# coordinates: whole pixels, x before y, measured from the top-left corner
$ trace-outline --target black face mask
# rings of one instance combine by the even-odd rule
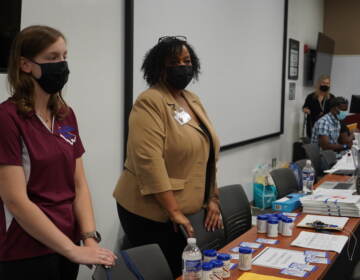
[[[326,92],[331,88],[329,86],[325,85],[320,85],[319,90],[320,88],[320,91]]]
[[[193,70],[192,66],[172,66],[166,68],[166,81],[169,85],[175,89],[179,89],[180,90],[185,88],[189,83],[193,77]]]
[[[32,61],[34,63],[40,66],[41,70],[41,77],[38,79],[34,78],[39,84],[44,91],[49,94],[54,94],[62,90],[62,89],[68,80],[69,72],[68,65],[66,61],[57,62],[53,63],[39,63]]]

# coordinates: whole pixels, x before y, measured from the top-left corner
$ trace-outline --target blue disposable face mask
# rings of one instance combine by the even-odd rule
[[[337,113],[337,118],[338,120],[342,120],[346,118],[347,114],[347,111],[339,111],[338,115]]]

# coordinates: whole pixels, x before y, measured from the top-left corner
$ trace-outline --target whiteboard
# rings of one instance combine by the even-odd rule
[[[281,134],[283,129],[284,54],[286,43],[284,37],[286,33],[287,1],[283,0],[181,0],[136,0],[131,2],[133,13],[133,22],[127,20],[127,40],[133,40],[132,52],[133,62],[125,71],[133,72],[124,81],[132,80],[132,87],[126,87],[133,92],[125,95],[135,101],[137,96],[148,87],[140,70],[145,53],[157,43],[159,37],[170,35],[185,35],[189,44],[192,45],[200,59],[201,69],[199,81],[191,83],[187,88],[199,96],[220,138],[221,145],[226,148]],[[131,46],[127,45],[127,54],[131,55]]]

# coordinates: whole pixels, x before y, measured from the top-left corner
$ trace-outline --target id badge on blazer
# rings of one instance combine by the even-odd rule
[[[175,110],[174,114],[174,118],[178,121],[179,124],[183,125],[187,123],[191,120],[191,116],[182,108],[178,108],[180,109]]]

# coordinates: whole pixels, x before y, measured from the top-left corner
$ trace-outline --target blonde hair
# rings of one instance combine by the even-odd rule
[[[65,39],[64,35],[59,31],[51,27],[38,25],[34,25],[26,28],[19,32],[12,44],[9,59],[7,77],[12,101],[16,104],[18,112],[23,115],[25,115],[34,110],[34,102],[33,98],[34,90],[34,82],[32,76],[22,71],[20,67],[21,56],[32,60],[37,55],[61,38]],[[60,92],[59,94],[51,95],[48,103],[48,107],[54,116],[61,119],[66,115],[69,109]]]

